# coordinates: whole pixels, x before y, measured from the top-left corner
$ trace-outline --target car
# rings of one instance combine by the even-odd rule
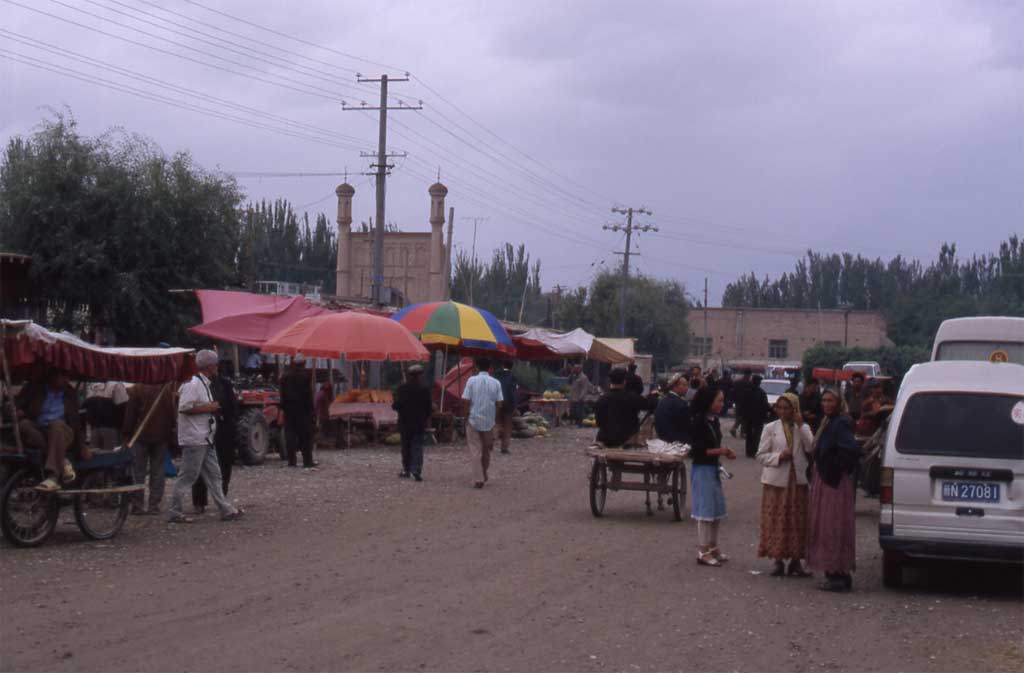
[[[1024,365],[1024,317],[982,316],[950,319],[943,322],[937,331],[933,346],[932,361],[961,360],[978,360],[996,362],[1008,362]]]
[[[843,372],[860,372],[870,379],[882,375],[882,368],[878,362],[870,361],[862,362],[848,362],[843,365]]]
[[[761,387],[767,394],[769,405],[773,407],[780,396],[791,388],[792,382],[785,379],[766,379],[761,382]]]
[[[883,552],[883,583],[894,588],[902,584],[904,567],[925,560],[936,559],[1024,563],[1024,365],[967,361],[921,363],[910,368],[903,381],[885,440],[880,479],[879,542]]]

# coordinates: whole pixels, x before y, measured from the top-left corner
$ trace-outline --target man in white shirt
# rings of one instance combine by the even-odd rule
[[[217,374],[218,355],[210,350],[201,350],[196,357],[199,373],[179,389],[178,418],[178,442],[182,450],[182,463],[179,475],[172,492],[171,504],[168,513],[170,523],[193,523],[194,519],[184,515],[182,511],[185,494],[190,493],[194,483],[201,477],[204,481],[210,495],[220,511],[222,520],[229,521],[241,518],[243,512],[230,503],[224,494],[221,485],[222,477],[213,442],[216,428],[215,414],[219,409],[219,404],[214,400],[210,390],[210,379]]]
[[[500,382],[489,375],[490,363],[487,358],[478,358],[475,364],[478,373],[467,381],[461,398],[470,402],[466,426],[467,443],[470,449],[475,488],[482,488],[488,479],[488,470],[490,462],[490,454],[493,447],[493,431],[496,421],[498,406],[503,400]]]

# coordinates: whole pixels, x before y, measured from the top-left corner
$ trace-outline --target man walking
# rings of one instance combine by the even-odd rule
[[[518,382],[511,369],[511,363],[505,361],[495,377],[501,385],[503,402],[498,412],[498,420],[497,424],[500,435],[500,450],[502,454],[510,454],[510,444],[513,422],[513,415],[515,411],[518,388]]]
[[[466,435],[471,457],[475,488],[482,489],[488,478],[488,470],[490,462],[490,453],[493,447],[493,432],[498,407],[503,401],[501,386],[497,380],[489,375],[490,363],[487,358],[478,358],[475,364],[477,372],[467,382],[461,398],[469,402],[469,409],[466,424]]]
[[[745,432],[745,453],[748,458],[754,458],[758,452],[762,431],[768,414],[771,409],[767,398],[767,394],[760,386],[763,378],[759,375],[754,375],[744,403],[743,408]]]
[[[423,449],[424,435],[433,411],[430,389],[422,383],[423,366],[416,363],[407,369],[408,380],[397,388],[392,406],[398,414],[398,426],[401,439],[401,449],[402,469],[398,476],[403,479],[412,476],[417,482],[422,481]]]
[[[222,479],[222,491],[226,497],[228,493],[236,451],[235,447],[237,428],[237,401],[231,380],[219,369],[216,377],[211,381],[210,388],[213,398],[219,405],[219,409],[215,416],[217,427],[214,439],[214,444]],[[208,505],[208,493],[203,481],[199,479],[193,487],[192,498],[195,511],[202,513]]]
[[[164,490],[166,472],[165,457],[169,445],[173,437],[176,412],[173,389],[169,385],[139,384],[132,387],[126,407],[122,431],[126,441],[131,441],[136,431],[141,430],[134,444],[130,447],[133,452],[133,476],[136,484],[145,484],[148,473],[149,479],[148,508],[144,501],[144,493],[139,493],[131,508],[131,513],[135,515],[147,514],[159,514]]]
[[[185,516],[182,511],[185,494],[189,492],[197,479],[202,478],[224,521],[236,520],[242,517],[243,512],[232,504],[223,493],[221,483],[222,479],[213,441],[216,430],[216,421],[214,415],[220,408],[210,390],[211,379],[217,374],[218,356],[213,350],[202,350],[195,356],[199,372],[179,390],[178,417],[178,441],[182,451],[182,462],[180,474],[173,488],[168,520],[172,523],[193,523],[195,519]]]
[[[314,396],[312,388],[312,378],[305,366],[305,358],[301,355],[295,355],[286,373],[282,376],[280,385],[281,403],[285,416],[285,426],[288,467],[297,467],[297,453],[301,452],[303,460],[303,467],[308,469],[316,466],[312,452],[314,413]]]

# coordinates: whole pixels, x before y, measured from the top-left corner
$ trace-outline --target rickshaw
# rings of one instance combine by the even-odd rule
[[[131,446],[149,419],[148,413],[136,433],[125,445],[108,452],[95,452],[86,460],[69,455],[77,477],[57,492],[44,491],[37,488],[44,479],[44,451],[24,445],[17,423],[18,415],[12,390],[14,382],[39,380],[45,371],[57,369],[80,381],[122,381],[128,383],[164,384],[160,395],[173,395],[172,385],[189,377],[195,368],[193,351],[185,349],[100,348],[64,333],[51,332],[30,321],[0,320],[0,365],[3,377],[0,384],[0,529],[7,542],[19,547],[32,547],[44,543],[56,529],[60,507],[73,506],[75,521],[84,535],[95,540],[109,540],[119,533],[128,515],[132,499],[143,491],[144,485],[133,483]]]

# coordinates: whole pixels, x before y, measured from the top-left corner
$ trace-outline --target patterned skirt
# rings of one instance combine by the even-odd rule
[[[808,528],[808,486],[797,484],[795,471],[791,466],[788,486],[784,488],[764,484],[763,489],[758,556],[779,560],[784,559],[802,559],[806,557]]]
[[[843,475],[836,489],[824,483],[816,470],[810,492],[810,506],[807,562],[812,570],[827,573],[848,573],[855,568],[856,523],[855,518],[855,487],[850,475]]]

